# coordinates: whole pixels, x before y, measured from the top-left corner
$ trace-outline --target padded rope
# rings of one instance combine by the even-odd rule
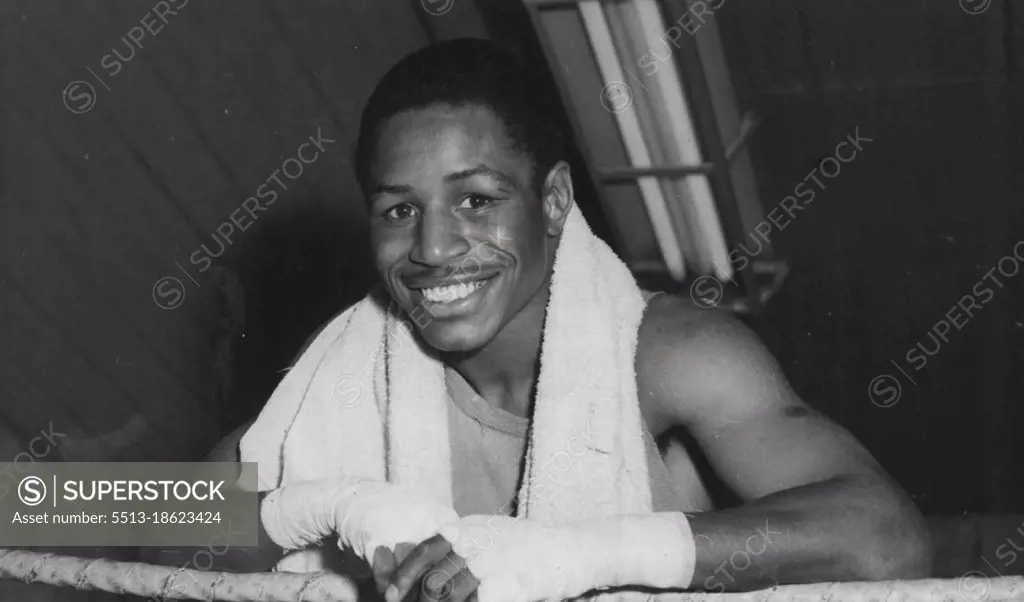
[[[357,602],[356,586],[343,576],[332,573],[295,574],[291,573],[232,573],[203,571],[141,563],[64,556],[20,550],[0,549],[0,579],[16,579],[29,583],[35,583],[86,590],[98,590],[122,595],[127,594],[160,600],[195,600],[237,602]]]
[[[0,579],[17,579],[26,582],[171,600],[197,600],[235,602],[357,602],[356,586],[348,579],[333,573],[263,573],[241,574],[203,571],[105,559],[83,558],[0,548]],[[988,578],[975,571],[960,579],[811,584],[782,586],[753,592],[720,594],[679,594],[670,598],[675,602],[846,602],[863,602],[887,600],[903,602],[995,602],[1009,600],[1024,600],[1024,577]],[[670,596],[658,596],[659,602],[669,600]]]

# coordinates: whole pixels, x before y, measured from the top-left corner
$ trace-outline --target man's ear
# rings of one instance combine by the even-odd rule
[[[545,179],[542,189],[542,198],[546,229],[549,236],[558,236],[561,232],[570,210],[575,202],[570,168],[567,162],[559,161],[551,169]]]

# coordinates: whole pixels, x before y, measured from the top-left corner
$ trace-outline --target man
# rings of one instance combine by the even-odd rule
[[[490,425],[480,412],[506,424],[529,420],[539,374],[541,344],[554,259],[561,230],[575,201],[572,175],[565,160],[569,143],[552,101],[534,74],[484,41],[463,40],[435,45],[406,58],[383,79],[364,111],[356,157],[357,177],[366,197],[376,267],[387,293],[408,313],[427,301],[433,318],[415,333],[466,383],[465,396],[477,399],[480,429]],[[691,587],[714,591],[755,588],[781,583],[921,578],[929,575],[930,549],[922,519],[912,503],[849,433],[802,402],[789,386],[776,361],[752,333],[726,313],[696,309],[689,301],[661,294],[650,299],[639,330],[635,366],[638,398],[646,432],[657,440],[679,427],[689,431],[722,481],[744,501],[742,506],[714,511],[693,502],[699,483],[687,483],[673,510],[686,513],[696,548]],[[392,550],[380,549],[373,557],[375,583],[391,602],[418,595],[434,601],[472,599],[478,581],[444,536],[439,535]],[[521,457],[513,457],[494,439],[479,439],[498,485],[486,482],[477,464],[455,466],[456,509],[461,513],[508,514],[512,508],[485,507],[516,489]],[[461,261],[485,247],[489,260],[474,262],[474,273],[451,280]],[[423,578],[453,564],[463,569],[427,584]],[[232,440],[212,458],[237,458]]]

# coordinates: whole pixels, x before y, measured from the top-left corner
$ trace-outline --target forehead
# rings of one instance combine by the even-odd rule
[[[515,177],[529,178],[530,164],[527,156],[516,149],[504,123],[491,109],[478,105],[455,106],[443,104],[398,113],[387,120],[381,129],[377,140],[371,172],[372,179],[380,181],[402,174],[434,170],[456,171],[465,167],[484,164]]]

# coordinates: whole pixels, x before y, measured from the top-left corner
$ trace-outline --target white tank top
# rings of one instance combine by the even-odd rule
[[[529,420],[491,406],[452,368],[446,370],[446,380],[449,392],[449,429],[452,455],[454,508],[462,516],[474,514],[496,514],[513,515],[524,466]],[[683,447],[669,448],[673,457],[683,461],[672,462],[679,470],[670,471],[655,442],[644,424],[644,436],[651,486],[653,511],[703,511],[711,508],[710,500]]]

